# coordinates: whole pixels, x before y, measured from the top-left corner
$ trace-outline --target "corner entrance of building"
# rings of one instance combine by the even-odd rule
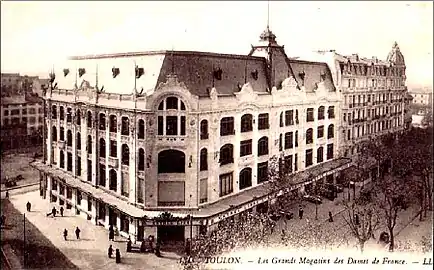
[[[185,231],[185,227],[183,226],[158,226],[157,229],[157,236],[162,242],[162,248],[165,250],[175,250],[181,248],[184,244],[185,239],[184,235]]]

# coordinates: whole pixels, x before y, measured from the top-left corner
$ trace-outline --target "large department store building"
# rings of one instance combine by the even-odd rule
[[[341,83],[334,80],[336,73],[326,62],[306,61],[288,58],[283,47],[276,42],[276,36],[267,28],[248,55],[232,55],[212,53],[177,51],[165,51],[84,56],[71,58],[65,65],[51,74],[52,87],[43,95],[46,102],[46,154],[44,160],[33,164],[41,173],[41,195],[48,200],[64,205],[95,224],[105,226],[114,225],[123,235],[139,241],[152,234],[165,241],[181,241],[218,228],[218,224],[248,211],[265,211],[271,198],[267,177],[271,158],[276,157],[282,161],[284,168],[295,175],[291,188],[302,191],[316,181],[334,182],[341,171],[349,167],[351,159],[339,156],[338,147],[346,133],[342,132],[341,124],[358,115],[348,108],[348,104],[383,101],[383,91],[367,99],[370,87],[366,86],[365,100],[346,96],[347,103],[342,102]],[[344,62],[345,72],[354,68]],[[392,97],[397,100],[401,92],[397,90]],[[399,110],[384,112],[379,113],[394,113],[394,118]],[[345,106],[345,114],[340,111],[341,106]],[[370,110],[371,118],[376,115]]]

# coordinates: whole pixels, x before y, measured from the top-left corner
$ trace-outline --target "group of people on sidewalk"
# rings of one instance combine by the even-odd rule
[[[81,229],[80,231],[79,227],[76,227],[75,231],[76,239],[79,240],[80,240],[80,235]],[[63,232],[64,240],[67,241],[69,240],[67,238],[68,234],[68,230],[65,228]]]
[[[56,216],[56,215],[58,212],[55,206],[54,206],[50,212],[48,214],[47,212],[47,217],[51,215],[54,219]],[[59,210],[61,216],[63,217],[64,215],[64,209],[62,205]]]

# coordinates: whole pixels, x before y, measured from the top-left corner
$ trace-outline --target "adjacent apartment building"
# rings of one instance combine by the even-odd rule
[[[44,116],[41,95],[43,87],[48,86],[48,81],[37,77],[23,76],[17,73],[1,73],[1,149],[6,150],[34,146],[42,143],[42,126],[44,122]]]
[[[289,59],[268,26],[248,55],[235,55],[181,51],[161,51],[73,57],[59,70],[54,70],[51,75],[52,86],[45,95],[47,119],[46,159],[32,164],[41,172],[41,194],[47,199],[73,209],[93,223],[107,227],[113,224],[123,235],[139,241],[152,234],[164,241],[181,241],[218,228],[219,224],[249,211],[266,211],[269,199],[268,173],[271,160],[281,160],[280,166],[295,177],[288,180],[290,189],[302,191],[310,188],[315,180],[335,182],[341,170],[349,167],[351,159],[338,157],[338,144],[343,133],[340,129],[340,95],[332,77],[333,72],[326,63]]]

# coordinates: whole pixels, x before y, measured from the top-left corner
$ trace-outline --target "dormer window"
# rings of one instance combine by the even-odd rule
[[[258,69],[257,71],[256,69],[252,71],[251,74],[252,78],[255,80],[259,79],[258,78]]]
[[[217,68],[219,69],[215,69],[213,73],[214,78],[218,80],[222,80],[222,72],[223,72],[221,68]]]
[[[321,82],[325,81],[326,75],[326,74],[322,72],[320,75],[320,80]]]
[[[79,68],[78,71],[79,77],[82,77],[86,72],[84,68]]]
[[[304,86],[305,76],[305,72],[303,71],[299,73],[299,77],[300,77],[302,81],[302,85]]]
[[[143,74],[144,76],[144,68],[140,68],[137,66],[136,65],[135,71],[135,75],[137,79],[141,77]]]
[[[65,77],[69,74],[70,70],[68,68],[64,68],[66,69],[63,69],[64,77]]]
[[[115,67],[113,67],[112,70],[112,74],[113,78],[116,78],[120,73],[120,69]]]

